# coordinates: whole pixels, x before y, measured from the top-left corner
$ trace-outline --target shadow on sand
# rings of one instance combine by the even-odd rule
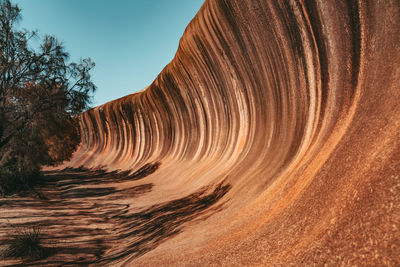
[[[216,204],[230,190],[230,185],[222,184],[202,188],[196,192],[182,198],[152,206],[135,209],[130,207],[133,198],[151,192],[153,185],[140,180],[154,173],[161,164],[157,162],[147,164],[133,173],[127,172],[107,172],[103,170],[90,170],[82,168],[74,169],[69,168],[60,171],[44,172],[45,182],[42,186],[43,199],[25,198],[8,198],[0,200],[1,208],[9,210],[23,210],[21,212],[6,214],[0,218],[2,222],[9,222],[6,226],[2,225],[1,230],[6,231],[14,227],[30,227],[35,224],[43,229],[43,245],[52,251],[52,255],[45,260],[31,261],[24,260],[24,264],[32,266],[77,265],[86,265],[90,264],[105,265],[136,258],[157,247],[158,245],[181,232],[186,222],[202,220],[221,209],[223,204]],[[132,181],[138,181],[131,186],[127,186]]]

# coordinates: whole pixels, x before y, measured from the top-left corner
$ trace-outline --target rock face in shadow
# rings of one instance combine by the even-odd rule
[[[138,199],[132,198],[130,215],[123,215],[125,231],[113,230],[116,238],[108,250],[103,250],[104,264],[165,265],[279,265],[399,265],[400,185],[400,7],[398,0],[325,1],[207,0],[184,33],[175,57],[145,91],[127,96],[87,111],[80,118],[82,142],[73,159],[64,166],[108,169],[134,172],[149,162],[162,162],[157,171],[137,181],[136,185],[151,184],[151,191]],[[193,216],[179,203],[165,210],[164,203],[192,196],[205,188],[221,188],[228,185],[230,189],[219,195],[219,202],[223,207],[209,214],[208,219],[187,223],[183,231],[158,232],[176,220],[168,221],[163,216],[178,217],[179,224]],[[140,243],[151,235],[158,242],[159,235],[167,237],[150,249]],[[90,191],[91,195],[106,198],[114,188]],[[189,202],[187,208],[199,213],[203,212],[202,205]],[[71,197],[85,196],[83,192],[73,191]]]

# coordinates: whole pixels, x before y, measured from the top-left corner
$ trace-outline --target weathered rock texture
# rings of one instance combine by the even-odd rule
[[[148,163],[160,163],[158,169],[143,179],[135,181],[135,185],[153,184],[147,193],[137,196],[125,195],[126,215],[189,197],[200,200],[200,190],[210,190],[204,201],[213,200],[211,208],[203,209],[190,202],[184,202],[192,211],[179,226],[179,234],[169,236],[167,220],[183,215],[160,209],[161,222],[153,227],[163,240],[143,254],[129,249],[138,237],[118,233],[118,240],[103,254],[104,264],[163,265],[203,266],[209,264],[232,266],[239,265],[293,266],[308,265],[400,265],[400,5],[398,0],[323,1],[207,0],[184,33],[175,57],[146,90],[111,102],[86,112],[80,118],[82,144],[67,166],[135,171]],[[125,224],[124,232],[134,228]]]
[[[206,2],[185,31],[174,59],[145,91],[122,98],[86,112],[81,118],[82,146],[69,165],[90,167],[105,166],[110,169],[134,170],[149,162],[159,161],[163,164],[150,180],[156,185],[144,202],[152,205],[193,193],[204,186],[228,183],[233,187],[220,201],[224,208],[138,260],[141,264],[238,264],[338,264],[399,264],[400,188],[400,5],[398,1],[315,1],[211,0]]]

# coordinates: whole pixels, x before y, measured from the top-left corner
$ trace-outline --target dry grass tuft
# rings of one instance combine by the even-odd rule
[[[6,242],[6,247],[1,253],[4,258],[19,258],[42,259],[47,256],[47,250],[42,245],[42,239],[43,239],[41,231],[39,227],[34,227],[30,228],[26,228],[21,230],[15,231]]]

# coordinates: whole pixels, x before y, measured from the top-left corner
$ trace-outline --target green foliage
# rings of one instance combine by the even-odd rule
[[[29,229],[24,229],[11,235],[10,239],[7,242],[7,246],[2,253],[4,258],[23,258],[40,259],[45,258],[47,253],[46,249],[42,245],[42,235],[40,230],[37,226]]]
[[[82,60],[78,63],[68,63],[68,54],[61,43],[54,36],[45,36],[41,41],[36,32],[24,30],[17,30],[15,25],[20,19],[20,9],[8,0],[0,1],[0,193],[6,194],[27,186],[31,185],[32,180],[37,174],[42,165],[53,165],[69,158],[80,141],[79,131],[74,117],[89,107],[92,95],[96,88],[91,79],[90,72],[94,65],[90,58]],[[33,49],[32,40],[40,40],[37,49]],[[18,184],[12,186],[13,181]]]

